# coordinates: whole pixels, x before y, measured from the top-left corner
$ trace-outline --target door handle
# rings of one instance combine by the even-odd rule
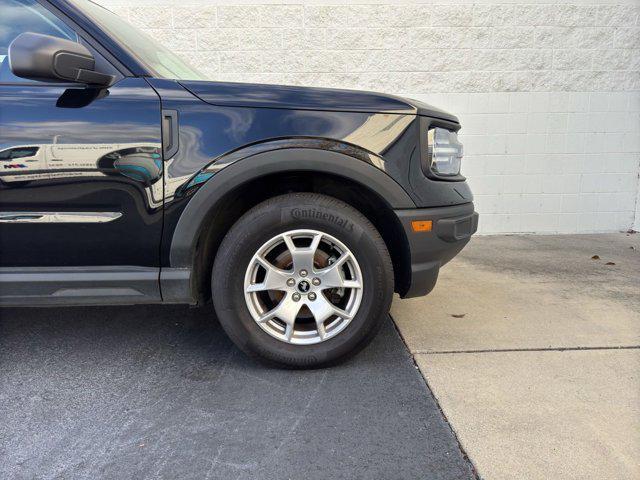
[[[163,159],[168,160],[174,156],[177,152],[179,147],[179,137],[178,114],[177,110],[162,110],[162,126],[161,124],[162,137]]]

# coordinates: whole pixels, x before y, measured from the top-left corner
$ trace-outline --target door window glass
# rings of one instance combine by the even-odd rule
[[[20,158],[32,157],[36,155],[39,149],[38,147],[16,147],[0,151],[0,161],[4,160],[8,160]]]
[[[0,0],[0,39],[0,82],[11,82],[30,83],[34,81],[17,77],[10,71],[8,57],[8,48],[11,42],[19,35],[24,32],[30,32],[54,36],[78,42],[76,33],[50,12],[34,0]]]

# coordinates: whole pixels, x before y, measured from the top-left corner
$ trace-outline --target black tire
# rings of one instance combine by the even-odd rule
[[[332,365],[353,355],[363,348],[375,337],[388,313],[393,295],[393,268],[385,243],[376,229],[360,212],[344,202],[321,194],[303,193],[293,193],[272,198],[252,208],[235,223],[225,237],[217,253],[212,273],[212,299],[221,325],[235,344],[246,353],[268,363],[291,368],[314,368]],[[336,238],[352,252],[360,266],[363,283],[362,299],[357,313],[343,331],[325,341],[310,345],[295,345],[277,339],[265,332],[252,317],[245,301],[244,290],[245,272],[253,256],[263,244],[275,236],[287,231],[306,228],[321,231]]]

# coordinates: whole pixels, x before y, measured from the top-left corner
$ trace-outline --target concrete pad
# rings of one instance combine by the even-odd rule
[[[417,362],[445,414],[481,477],[488,480],[511,479],[580,479],[590,478],[625,479],[640,478],[640,349],[620,350],[517,352],[506,352],[416,355]]]
[[[640,478],[640,235],[616,234],[611,235],[478,237],[464,252],[442,270],[439,283],[430,297],[394,302],[392,314],[404,338],[467,454],[483,479],[549,479],[594,478],[621,479]]]
[[[640,235],[612,234],[608,235],[516,236],[479,237],[474,239],[461,255],[443,268],[437,286],[428,297],[394,301],[392,315],[412,353],[440,351],[630,346],[640,344]]]

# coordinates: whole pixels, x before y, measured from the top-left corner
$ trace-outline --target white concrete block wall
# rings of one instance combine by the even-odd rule
[[[357,2],[323,1],[258,1],[194,0],[158,2],[144,1],[100,0],[104,4],[184,56],[215,80],[275,83],[375,90],[421,99],[460,115],[466,153],[463,170],[471,183],[482,218],[480,228],[483,233],[531,232],[544,233],[572,233],[640,229],[640,0],[624,3],[576,1],[572,4],[524,3],[388,1]]]

